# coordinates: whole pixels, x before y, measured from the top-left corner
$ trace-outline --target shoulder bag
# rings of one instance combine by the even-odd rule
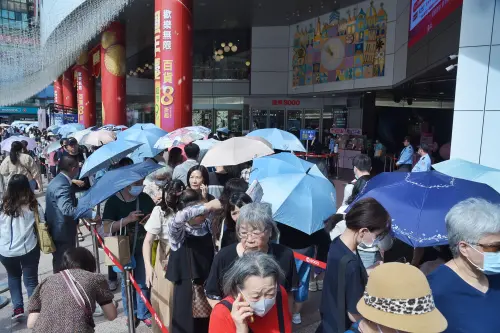
[[[38,203],[34,210],[35,224],[36,232],[40,249],[43,253],[48,254],[54,253],[56,251],[56,247],[50,234],[46,223],[41,223],[38,208]]]
[[[211,305],[209,304],[204,291],[204,286],[195,283],[195,279],[193,278],[192,267],[192,250],[188,248],[186,252],[189,258],[188,261],[191,279],[192,289],[192,314],[193,318],[206,318],[210,317],[212,309]]]
[[[60,272],[71,294],[80,308],[84,311],[85,316],[85,320],[88,325],[94,329],[95,325],[93,318],[93,313],[90,300],[88,296],[83,288],[80,284],[74,277],[69,270],[64,270]]]

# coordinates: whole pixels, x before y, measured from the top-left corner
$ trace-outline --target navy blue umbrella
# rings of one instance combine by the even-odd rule
[[[380,174],[369,181],[358,197],[355,202],[368,197],[374,198],[382,204],[392,217],[392,230],[395,237],[414,247],[424,247],[448,244],[447,233],[445,223],[445,216],[454,205],[463,200],[470,198],[480,198],[485,199],[493,203],[500,204],[500,194],[488,185],[452,177],[443,174],[436,171],[428,171],[430,172],[404,173],[397,172]]]
[[[141,163],[123,167],[118,169],[106,172],[98,182],[92,186],[84,196],[79,199],[75,217],[78,218],[97,205],[136,181],[143,179],[151,173],[162,167],[162,166],[150,160]]]

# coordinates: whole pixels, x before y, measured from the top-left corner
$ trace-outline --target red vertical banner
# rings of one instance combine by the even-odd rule
[[[62,82],[62,77],[58,77],[54,82],[54,103],[60,105],[64,104],[63,103],[63,99]]]
[[[63,105],[68,108],[76,108],[76,104],[75,91],[73,84],[73,72],[72,68],[66,70],[63,74],[62,79],[62,85]]]
[[[95,82],[89,62],[89,56],[87,52],[83,52],[80,56],[74,69],[76,82],[77,96],[78,122],[87,128],[93,126],[95,126],[96,122],[95,109],[96,105],[95,94]]]
[[[101,79],[102,101],[102,121],[104,125],[110,124],[119,125],[126,125],[126,80],[125,73],[126,69],[125,40],[125,30],[123,25],[118,22],[112,22],[103,33],[101,39]]]
[[[193,15],[192,17],[193,0],[155,0],[154,34],[155,40],[155,121],[156,125],[167,131],[191,125],[192,121],[192,71]]]

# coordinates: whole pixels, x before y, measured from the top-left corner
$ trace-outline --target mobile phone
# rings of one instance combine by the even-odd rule
[[[151,214],[149,214],[145,216],[139,223],[144,225],[145,224],[146,224],[149,219]]]

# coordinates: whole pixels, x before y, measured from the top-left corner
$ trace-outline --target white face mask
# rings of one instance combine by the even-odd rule
[[[130,190],[129,191],[130,195],[134,196],[135,197],[139,196],[142,192],[144,188],[144,186],[140,185],[142,186],[131,186]]]
[[[365,247],[370,248],[376,246],[380,243],[380,239],[379,241],[378,237],[374,237],[372,242],[367,242],[362,239],[361,242]],[[371,233],[370,234],[371,236]]]
[[[255,314],[260,317],[264,317],[272,308],[275,305],[276,301],[276,295],[272,298],[266,298],[264,297],[255,302],[248,301],[248,298],[243,295],[246,300],[254,311]],[[239,291],[243,294],[241,290]]]

